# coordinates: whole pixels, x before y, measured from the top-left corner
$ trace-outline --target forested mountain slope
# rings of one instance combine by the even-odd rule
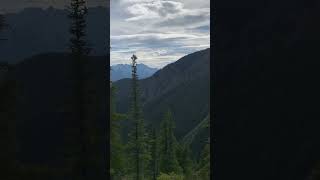
[[[153,76],[139,81],[139,83],[141,94],[141,99],[144,113],[147,124],[151,124],[158,125],[167,109],[169,108],[172,110],[176,125],[175,131],[177,138],[181,138],[197,125],[209,112],[210,94],[210,49],[206,49],[188,55],[173,63],[168,65],[156,72]],[[124,79],[116,82],[114,84],[117,89],[117,109],[122,113],[127,113],[129,109],[130,95],[130,89],[131,83],[130,79]]]

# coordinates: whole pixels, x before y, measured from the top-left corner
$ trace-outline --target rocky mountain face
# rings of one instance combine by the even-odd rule
[[[132,71],[131,69],[131,65],[127,64],[116,64],[118,65],[113,65],[111,66],[110,79],[113,81],[115,81],[126,78],[131,78]],[[146,65],[142,64],[138,64],[137,67],[138,71],[137,72],[138,76],[140,79],[144,79],[153,75],[158,69],[156,68],[152,68]]]

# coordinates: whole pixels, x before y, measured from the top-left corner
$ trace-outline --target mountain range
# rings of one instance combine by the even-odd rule
[[[18,158],[23,163],[53,163],[55,167],[64,162],[61,153],[68,143],[64,137],[71,137],[66,130],[77,125],[77,121],[74,116],[77,110],[72,107],[76,101],[74,84],[75,80],[73,64],[69,55],[64,53],[46,53],[30,57],[12,66],[7,74],[1,74],[2,79],[0,89],[3,94],[7,91],[13,95],[8,96],[0,103],[0,107],[5,107],[6,103],[11,103],[10,108],[13,116],[9,122],[15,122],[17,143],[19,147]],[[175,133],[178,139],[182,138],[202,121],[209,114],[209,95],[210,91],[209,62],[210,49],[201,51],[190,54],[173,63],[166,66],[147,78],[139,80],[139,86],[141,90],[141,100],[146,121],[148,126],[159,124],[166,110],[171,109],[176,123]],[[91,126],[98,129],[94,132],[105,132],[107,118],[105,113],[106,103],[106,82],[105,78],[106,66],[105,56],[90,56],[85,71],[85,85],[86,118],[94,119]],[[117,89],[116,99],[117,111],[124,113],[128,112],[130,100],[129,98],[131,81],[127,78],[113,82]],[[208,132],[202,132],[196,141],[201,140],[196,145],[203,142],[204,138],[208,136]],[[11,85],[7,87],[5,79],[10,79]],[[2,121],[6,122],[7,117],[0,114]],[[98,135],[99,141],[104,139],[103,134]],[[124,126],[124,131],[129,127]]]
[[[185,56],[177,61],[166,66],[158,71],[150,77],[145,79],[139,80],[139,84],[141,95],[141,101],[145,119],[148,126],[158,126],[165,112],[169,109],[173,112],[173,116],[176,124],[175,133],[177,138],[180,139],[195,127],[209,114],[210,110],[210,49],[206,49]],[[123,79],[113,83],[117,90],[116,95],[116,102],[117,110],[121,113],[128,113],[130,106],[130,93],[131,79]],[[194,141],[199,141],[193,144],[194,148],[198,151],[201,143],[203,145],[204,138],[209,136],[208,131],[203,133]],[[131,127],[126,127],[124,133],[130,128]],[[128,126],[125,123],[124,126]]]
[[[131,69],[131,65],[127,64],[117,64],[111,66],[110,79],[113,81],[115,81],[126,78],[131,78],[132,71]],[[155,73],[158,69],[156,68],[152,68],[144,64],[137,64],[137,73],[139,78],[142,79],[149,77]]]
[[[80,123],[78,118],[79,110],[77,106],[77,87],[74,62],[69,54],[63,53],[44,53],[27,58],[2,70],[0,74],[0,117],[2,126],[7,127],[6,131],[1,131],[1,146],[6,147],[0,155],[10,162],[19,162],[19,168],[41,168],[45,171],[49,169],[54,170],[51,179],[61,179],[66,178],[65,170],[73,167],[72,160],[77,159],[81,143],[79,128]],[[175,122],[175,131],[176,137],[180,141],[197,127],[209,113],[210,76],[209,78],[210,49],[201,51],[190,54],[173,63],[166,66],[147,78],[139,80],[139,85],[141,92],[141,100],[147,128],[159,124],[165,111],[171,109]],[[90,137],[96,137],[86,147],[90,161],[90,176],[94,179],[102,178],[105,174],[105,158],[107,137],[106,132],[108,115],[106,114],[107,104],[107,90],[109,84],[105,77],[107,56],[89,56],[84,69],[84,82],[83,101],[85,106],[84,117]],[[131,83],[129,77],[114,82],[116,89],[116,103],[118,112],[127,113],[129,108]],[[191,146],[198,155],[209,135],[208,130],[204,129],[197,136]],[[48,179],[49,174],[39,174],[37,170],[30,170],[30,173],[34,172],[41,179]],[[128,132],[128,121],[123,121],[123,132]],[[6,63],[0,66],[5,67]]]

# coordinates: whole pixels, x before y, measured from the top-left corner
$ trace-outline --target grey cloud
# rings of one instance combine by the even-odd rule
[[[121,46],[130,49],[143,49],[147,48],[151,50],[162,49],[168,49],[165,51],[171,54],[185,52],[189,49],[200,47],[207,47],[208,42],[211,36],[207,35],[200,35],[180,34],[141,34],[137,35],[133,35],[115,36],[111,36],[111,44],[115,44],[116,50],[121,51]],[[164,55],[164,53],[161,54]]]
[[[182,3],[180,3],[172,1],[163,1],[162,4],[162,8],[159,10],[159,14],[163,16],[167,16],[169,14],[175,14],[181,12],[181,11],[183,8],[183,7]]]
[[[196,10],[186,10],[178,14],[166,18],[159,22],[154,24],[155,26],[160,27],[182,27],[186,28],[191,27],[196,28],[200,26],[204,26],[210,24],[210,9],[200,9]]]
[[[209,32],[210,30],[210,25],[203,25],[205,26],[200,26],[193,29],[196,30],[204,32],[202,31],[206,32]]]
[[[164,1],[164,0],[156,0],[147,2],[140,3],[136,3],[128,5],[127,10],[128,14],[133,15],[126,20],[133,21],[145,19],[149,19],[165,17],[171,14],[175,14],[180,13],[183,9],[183,5],[182,3],[168,0]]]
[[[111,17],[116,17],[111,19],[111,64],[122,63],[129,63],[131,53],[137,53],[141,62],[154,67],[161,67],[180,58],[185,55],[209,47],[210,41],[209,31],[210,29],[210,11],[208,7],[203,5],[205,0],[200,0],[195,3],[190,0],[119,0],[111,7],[120,8],[117,10],[111,10]]]

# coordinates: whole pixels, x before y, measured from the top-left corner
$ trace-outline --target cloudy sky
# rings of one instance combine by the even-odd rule
[[[138,63],[143,63],[152,67],[156,67],[160,68],[167,64],[177,60],[187,54],[210,47],[210,0],[111,0],[111,18],[111,64],[125,64],[130,63],[130,57],[134,52],[138,57]]]

